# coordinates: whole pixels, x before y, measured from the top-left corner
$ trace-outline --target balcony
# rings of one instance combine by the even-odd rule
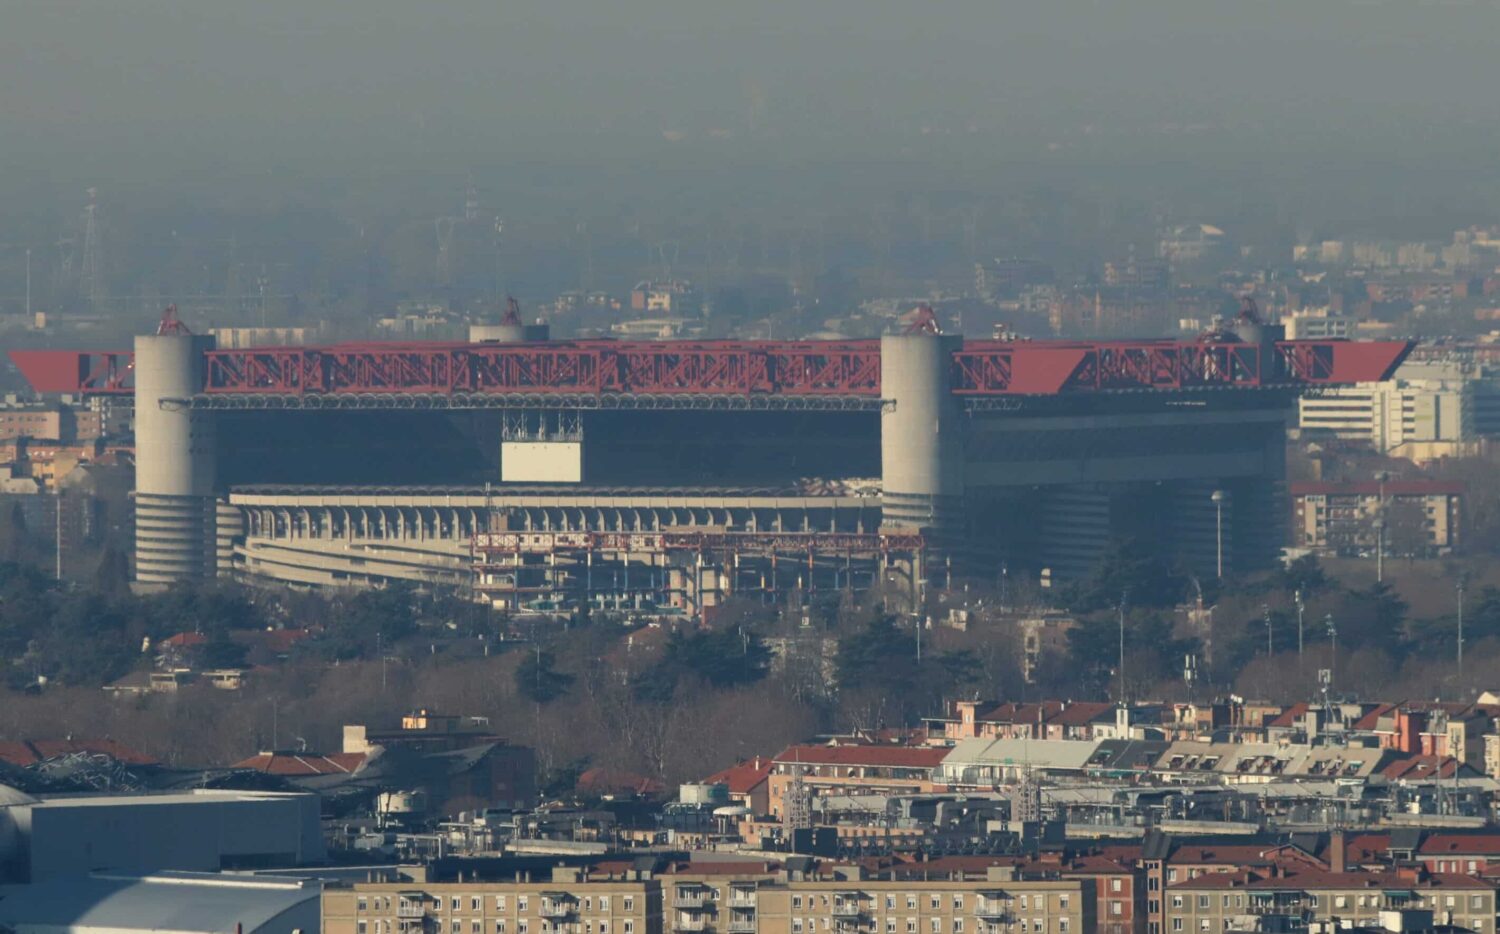
[[[975,916],[984,919],[1007,922],[1011,916],[1012,904],[1009,899],[979,898],[975,906],[974,911]]]
[[[421,919],[426,917],[427,911],[425,905],[417,904],[399,904],[396,910],[396,915],[398,919]]]
[[[728,901],[728,905],[733,908],[744,908],[755,909],[758,905],[756,892],[755,888],[731,888]]]
[[[559,920],[568,918],[575,913],[576,907],[574,903],[562,901],[546,901],[540,907],[538,913],[541,918]]]
[[[675,895],[672,903],[674,908],[692,911],[701,911],[711,907],[712,899],[701,892],[684,892],[679,890]]]
[[[732,934],[754,934],[758,929],[756,917],[749,913],[737,913],[732,915],[728,924],[728,931]]]
[[[708,929],[707,919],[704,914],[692,913],[680,913],[675,917],[673,925],[674,930],[685,932],[702,932]]]

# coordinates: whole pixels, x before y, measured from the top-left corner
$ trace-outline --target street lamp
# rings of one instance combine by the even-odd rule
[[[1224,568],[1223,563],[1223,531],[1222,512],[1225,495],[1224,491],[1216,488],[1211,495],[1211,499],[1215,506],[1216,512],[1216,539],[1217,577],[1222,581]]]
[[[1385,519],[1385,482],[1389,476],[1387,471],[1382,470],[1375,473],[1375,478],[1377,482],[1377,498],[1376,515],[1374,526],[1377,536],[1377,582],[1383,582],[1383,562]]]
[[[1463,603],[1465,591],[1465,581],[1461,576],[1455,585],[1457,601],[1457,639],[1456,643],[1457,659],[1457,676],[1460,683],[1460,691],[1462,691],[1464,638],[1463,633]]]
[[[1304,617],[1305,605],[1302,591],[1300,588],[1294,592],[1294,599],[1297,611],[1298,629],[1298,647],[1299,665],[1303,654],[1304,638]]]
[[[1385,521],[1383,516],[1377,516],[1373,523],[1377,538],[1377,548],[1376,552],[1377,564],[1377,582],[1383,582],[1383,563],[1384,541]]]

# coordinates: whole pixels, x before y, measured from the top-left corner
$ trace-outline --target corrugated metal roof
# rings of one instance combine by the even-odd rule
[[[302,908],[316,923],[322,884],[309,880],[250,876],[185,873],[161,873],[148,876],[106,875],[63,877],[35,884],[0,887],[0,926],[66,930],[123,930],[191,932],[233,932],[239,924],[245,934],[252,934],[291,910]]]

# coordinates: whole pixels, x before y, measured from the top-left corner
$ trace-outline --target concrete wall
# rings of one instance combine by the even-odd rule
[[[962,499],[964,492],[964,475],[961,410],[950,390],[952,353],[961,347],[961,338],[916,334],[881,337],[882,396],[888,403],[880,418],[883,492],[883,524],[889,527],[930,528],[941,533],[962,524]]]
[[[179,403],[197,393],[203,384],[204,352],[214,347],[213,338],[184,335],[138,337],[135,344],[136,536],[136,582],[149,587],[212,576],[215,570],[215,514],[213,502],[215,471],[212,419]]]
[[[144,795],[59,797],[13,808],[26,850],[29,881],[35,882],[93,871],[148,872],[158,870],[216,871],[226,865],[292,866],[318,862],[326,858],[319,829],[318,796],[309,794],[207,793],[187,795]]]

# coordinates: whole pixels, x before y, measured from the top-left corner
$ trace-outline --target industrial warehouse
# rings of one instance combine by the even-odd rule
[[[377,585],[396,580],[465,588],[504,608],[553,607],[580,600],[617,608],[652,607],[698,615],[736,593],[770,602],[794,591],[883,589],[918,600],[923,586],[999,572],[1061,580],[1087,573],[1113,539],[1148,536],[1197,573],[1269,567],[1284,537],[1284,439],[1294,397],[1308,389],[1385,379],[1411,350],[1408,342],[1293,341],[1249,314],[1199,340],[1118,342],[976,341],[939,333],[929,316],[903,334],[851,341],[550,341],[538,326],[476,326],[468,343],[408,343],[221,349],[168,315],[156,335],[137,337],[134,352],[21,351],[11,355],[36,390],[134,399],[136,440],[135,575],[147,587],[220,575],[306,586]]]

